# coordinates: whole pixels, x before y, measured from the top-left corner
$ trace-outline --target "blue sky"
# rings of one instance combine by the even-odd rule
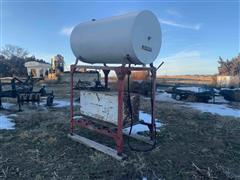
[[[240,52],[239,33],[239,1],[181,1],[118,1],[65,1],[37,1],[31,0],[25,1],[1,0],[1,47],[6,44],[11,44],[20,46],[25,48],[32,54],[49,62],[52,55],[61,54],[65,57],[66,64],[71,64],[75,59],[71,51],[69,40],[69,35],[73,27],[79,23],[93,19],[98,19],[110,16],[138,10],[152,10],[157,16],[161,24],[163,41],[161,50],[159,56],[155,62],[157,66],[163,59],[165,63],[158,73],[164,75],[189,74],[212,74],[217,73],[217,61],[219,56],[230,59],[235,56]]]

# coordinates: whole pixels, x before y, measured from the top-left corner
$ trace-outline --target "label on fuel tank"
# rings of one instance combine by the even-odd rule
[[[152,52],[152,48],[148,46],[144,45],[142,45],[142,49],[149,52]]]

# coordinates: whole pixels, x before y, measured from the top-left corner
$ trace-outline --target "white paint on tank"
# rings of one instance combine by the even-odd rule
[[[71,34],[70,40],[71,48],[73,52],[76,57],[81,57],[83,62],[92,63],[103,63],[116,64],[129,63],[126,56],[129,55],[132,64],[149,64],[153,62],[157,57],[159,53],[161,46],[161,41],[162,41],[160,24],[156,16],[150,11],[144,11],[129,13],[124,15],[107,18],[99,20],[91,21],[79,24],[73,30]]]

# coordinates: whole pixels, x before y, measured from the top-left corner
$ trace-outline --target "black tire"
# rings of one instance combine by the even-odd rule
[[[28,103],[30,99],[30,95],[28,93],[26,96],[26,100]]]
[[[177,94],[175,99],[178,101],[179,101],[183,98],[179,95],[178,96]]]
[[[182,99],[180,95],[176,94],[172,94],[172,98],[178,101]]]
[[[34,94],[32,94],[31,101],[34,102],[36,101],[36,95]]]
[[[172,94],[171,97],[174,99],[176,99],[176,94]]]
[[[36,100],[39,105],[40,101],[40,94],[37,94],[36,99]]]
[[[24,95],[21,95],[20,98],[20,102],[23,106],[24,100]]]
[[[52,106],[53,105],[53,101],[54,97],[52,96],[48,96],[47,99],[47,104],[46,105],[48,106]]]

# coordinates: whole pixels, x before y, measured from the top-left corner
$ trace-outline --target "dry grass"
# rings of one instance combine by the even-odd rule
[[[129,157],[124,161],[120,162],[108,156],[75,142],[71,141],[67,136],[69,132],[69,108],[43,108],[38,109],[24,106],[25,111],[18,113],[18,117],[13,117],[16,124],[16,129],[11,131],[0,130],[0,179],[73,179],[141,179],[146,176],[149,179],[239,179],[240,175],[240,120],[235,118],[218,116],[207,113],[201,113],[195,110],[185,108],[174,104],[164,103],[158,103],[156,108],[157,112],[157,117],[165,125],[158,134],[158,139],[157,148],[150,152],[144,153],[130,151],[125,140],[125,153]],[[83,130],[80,134],[113,147],[114,143],[108,138]],[[145,100],[141,108],[150,113],[149,103]],[[60,91],[56,94],[61,94],[66,87],[62,86],[54,87]],[[144,148],[145,144],[139,144],[140,147]]]
[[[205,75],[207,76],[201,75],[178,75],[174,76],[158,76],[157,81],[158,83],[163,84],[194,84],[209,85],[213,86],[216,85],[216,76],[212,75]]]

